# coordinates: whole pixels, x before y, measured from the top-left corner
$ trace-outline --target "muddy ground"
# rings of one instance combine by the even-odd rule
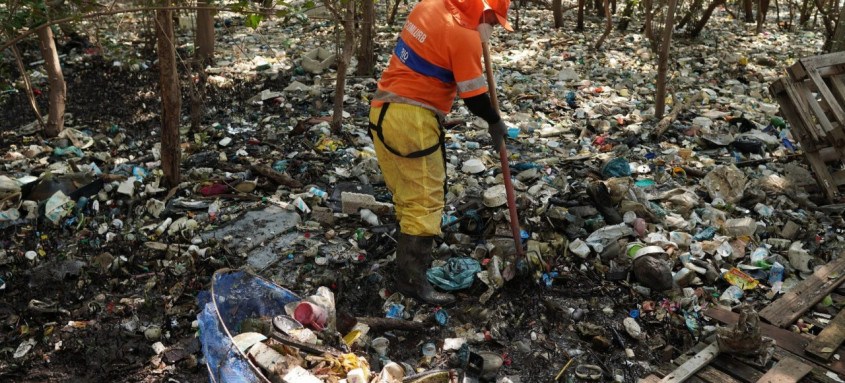
[[[174,268],[171,257],[144,247],[145,239],[120,236],[107,244],[93,229],[100,223],[120,219],[130,225],[136,218],[137,201],[120,201],[77,227],[59,227],[43,221],[3,229],[0,233],[0,273],[7,286],[0,293],[0,380],[20,382],[162,382],[208,382],[192,323],[197,315],[196,293],[208,288],[212,272],[222,267],[240,268],[246,260],[215,246],[208,254]],[[677,315],[643,318],[641,323],[653,341],[638,343],[626,336],[620,325],[630,310],[643,303],[626,282],[610,282],[593,267],[580,267],[590,261],[576,260],[561,269],[551,288],[537,284],[530,276],[510,282],[482,308],[474,304],[485,289],[480,283],[459,294],[461,304],[448,308],[451,318],[450,326],[422,334],[392,334],[392,357],[414,364],[423,342],[455,336],[458,327],[490,330],[496,340],[475,349],[508,353],[502,374],[521,377],[523,382],[550,382],[556,372],[573,356],[582,364],[597,364],[631,382],[645,374],[647,365],[663,363],[694,344],[697,339]],[[65,74],[68,85],[68,112],[73,115],[72,126],[93,133],[122,132],[128,136],[120,156],[145,157],[156,140],[158,127],[157,74],[155,66],[136,72],[119,69],[95,53],[81,64],[69,67]],[[391,289],[394,264],[373,272],[368,263],[335,265],[312,272],[335,290],[339,311],[355,316],[383,316],[380,290]],[[263,117],[260,109],[246,105],[246,100],[265,88],[280,89],[287,85],[290,75],[282,75],[272,80],[236,81],[234,88],[209,90],[204,125],[239,118],[254,121]],[[23,145],[42,140],[39,136],[18,136],[16,130],[33,120],[31,109],[23,92],[0,97],[0,146]],[[304,184],[325,184],[323,176],[341,156],[330,155],[291,165],[292,175]],[[138,324],[160,323],[167,351],[158,359]],[[310,136],[293,135],[266,140],[273,145],[294,150],[314,146]],[[370,260],[384,259],[393,251],[389,238],[372,236]],[[295,105],[298,120],[318,116],[331,106],[327,103]],[[577,324],[592,323],[608,329],[602,337],[578,336]],[[24,358],[11,358],[20,343],[32,338],[38,342]],[[572,193],[562,205],[576,206],[589,204],[582,190]],[[265,271],[268,276],[288,273],[301,266],[292,262]],[[631,347],[641,363],[628,363],[621,344]],[[22,254],[36,248],[41,253],[37,262],[28,261]],[[183,116],[189,116],[190,96],[183,90]],[[349,110],[356,118],[366,114],[366,107],[357,105]],[[17,78],[16,70],[7,59],[2,72]],[[376,193],[382,200],[389,197],[383,184],[375,184]],[[336,225],[353,229],[359,225],[353,217]],[[46,109],[46,91],[36,96],[42,111]],[[37,50],[25,50],[26,61],[36,61]],[[576,176],[591,177],[599,170],[586,168]],[[532,231],[556,230],[541,222]],[[183,72],[183,89],[189,89],[190,78]],[[564,309],[569,307],[581,308],[576,315]],[[602,312],[605,307],[614,309],[610,316]],[[661,301],[669,311],[672,303]],[[516,148],[531,150],[527,144]],[[110,260],[126,257],[116,264]],[[703,293],[702,300],[713,298]]]

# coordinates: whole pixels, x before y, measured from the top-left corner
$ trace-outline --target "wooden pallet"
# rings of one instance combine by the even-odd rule
[[[838,378],[845,377],[845,348],[840,346],[841,337],[834,341],[831,336],[799,334],[771,325],[761,324],[762,335],[775,339],[776,347],[772,363],[765,368],[747,363],[728,354],[721,354],[685,381],[693,383],[741,383],[770,382],[774,383],[801,382],[836,383]],[[705,347],[705,343],[701,343],[666,365],[659,366],[653,374],[643,377],[638,381],[648,383],[657,383],[669,377],[680,366]],[[709,308],[703,314],[724,325],[733,325],[738,319],[738,314],[719,308]],[[812,350],[815,343],[820,341],[837,350],[830,355],[840,355],[835,359],[826,355],[820,358]],[[830,327],[836,327],[832,321]]]
[[[789,76],[775,80],[770,86],[770,92],[780,105],[782,114],[791,125],[793,135],[801,145],[806,159],[813,171],[827,199],[832,203],[840,202],[843,195],[839,188],[845,184],[845,171],[842,167],[845,161],[845,51],[823,55],[803,58],[787,69]]]

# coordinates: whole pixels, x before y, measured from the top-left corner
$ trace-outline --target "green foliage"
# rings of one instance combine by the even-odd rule
[[[245,25],[250,28],[254,29],[258,27],[264,16],[260,14],[249,14],[245,19]]]

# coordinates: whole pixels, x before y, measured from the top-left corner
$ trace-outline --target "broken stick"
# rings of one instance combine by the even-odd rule
[[[254,172],[258,173],[275,183],[296,189],[298,188],[302,188],[303,185],[298,181],[294,179],[289,175],[285,173],[279,172],[266,165],[252,165],[251,168]]]

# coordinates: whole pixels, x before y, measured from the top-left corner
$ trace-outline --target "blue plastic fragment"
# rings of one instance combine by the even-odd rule
[[[450,318],[448,314],[445,309],[440,309],[435,312],[435,319],[440,326],[445,327],[448,323]]]
[[[626,177],[631,175],[630,165],[626,159],[622,158],[614,158],[604,165],[601,171],[602,175],[606,178],[622,177]]]
[[[717,230],[715,227],[708,227],[695,234],[694,236],[694,240],[699,241],[707,240],[711,240],[715,235]]]
[[[397,319],[403,319],[404,308],[405,309],[404,305],[394,303],[389,306],[386,314],[386,318]]]

